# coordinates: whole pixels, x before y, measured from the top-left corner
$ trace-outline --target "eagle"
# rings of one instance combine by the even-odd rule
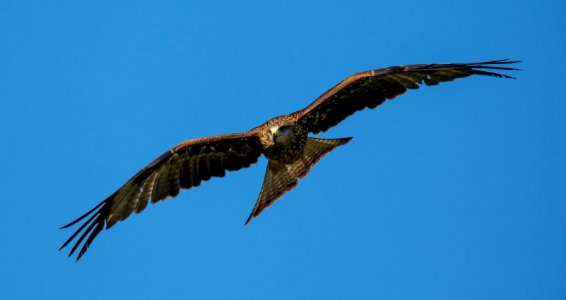
[[[111,195],[83,215],[61,228],[68,228],[82,221],[82,225],[67,239],[59,249],[63,249],[78,237],[68,255],[72,256],[80,246],[76,261],[83,256],[93,241],[104,228],[109,229],[132,214],[142,212],[150,202],[155,203],[178,195],[181,189],[193,188],[214,177],[224,177],[227,171],[234,171],[251,166],[264,154],[268,161],[260,194],[245,224],[259,215],[286,192],[294,188],[298,183],[321,158],[336,148],[349,142],[352,138],[325,139],[309,137],[309,134],[316,134],[326,131],[357,111],[367,108],[372,109],[404,93],[409,89],[416,89],[423,84],[430,86],[472,75],[482,75],[503,78],[515,78],[496,71],[519,71],[506,65],[521,62],[504,59],[474,63],[421,64],[398,66],[365,71],[353,74],[325,92],[307,107],[290,114],[276,117],[246,132],[219,135],[188,140],[175,146],[148,164]]]

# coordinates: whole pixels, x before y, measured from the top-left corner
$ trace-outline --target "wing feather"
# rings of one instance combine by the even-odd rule
[[[213,177],[222,177],[226,174],[226,170],[233,171],[247,167],[256,162],[261,154],[262,150],[259,139],[254,130],[243,133],[221,135],[187,141],[180,144],[165,153],[142,169],[113,194],[81,217],[61,228],[67,228],[87,218],[84,222],[65,242],[59,250],[64,248],[78,237],[69,254],[70,257],[80,248],[77,260],[81,258],[95,238],[104,228],[108,229],[118,222],[124,220],[134,212],[138,213],[144,210],[150,200],[153,203],[177,196],[181,189],[187,189],[198,186],[203,181],[209,180]]]
[[[425,64],[391,67],[357,73],[347,78],[324,93],[309,106],[292,114],[298,118],[305,119],[310,132],[317,133],[325,131],[354,113],[367,107],[372,109],[391,99],[403,94],[409,89],[416,89],[423,84],[431,86],[472,75],[481,75],[505,78],[514,78],[507,75],[485,70],[506,71],[513,71],[518,69],[507,67],[503,65],[516,63],[519,61],[501,60],[492,61],[475,63],[439,64]]]
[[[144,210],[147,205],[149,201],[150,196],[153,192],[153,190],[157,173],[153,173],[153,174],[148,177],[148,178],[144,183],[142,188],[142,192],[134,210],[135,213],[139,213]]]
[[[165,198],[166,192],[165,190],[164,192],[164,185],[165,179],[162,179],[163,172],[167,172],[166,168],[168,167],[166,165],[164,166],[155,172],[157,172],[155,180],[155,185],[153,191],[151,195],[151,203],[153,204],[157,202],[161,199]]]

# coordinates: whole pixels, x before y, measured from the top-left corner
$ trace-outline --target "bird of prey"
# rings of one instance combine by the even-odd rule
[[[219,135],[185,141],[167,151],[142,169],[111,195],[79,218],[61,228],[67,228],[83,220],[82,224],[58,250],[63,248],[78,237],[68,256],[72,256],[82,243],[77,259],[81,258],[95,238],[104,228],[109,229],[118,222],[124,220],[134,212],[139,213],[145,209],[149,201],[153,203],[177,196],[181,189],[190,189],[213,177],[223,177],[227,171],[234,171],[251,166],[263,154],[268,160],[267,168],[259,197],[246,222],[260,215],[263,210],[271,205],[286,192],[294,188],[297,184],[321,158],[337,147],[348,143],[352,138],[324,139],[309,137],[309,133],[316,134],[326,131],[357,111],[367,108],[373,109],[381,104],[423,84],[431,86],[444,82],[473,75],[483,75],[504,78],[514,78],[497,72],[519,70],[506,65],[520,62],[507,59],[475,63],[424,64],[398,66],[366,71],[351,75],[324,93],[308,106],[291,114],[276,117],[246,132]]]

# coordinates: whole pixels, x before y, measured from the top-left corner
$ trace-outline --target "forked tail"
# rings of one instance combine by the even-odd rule
[[[305,176],[314,165],[325,155],[337,147],[347,143],[353,138],[328,139],[308,138],[305,148],[303,156],[295,162],[290,164],[284,164],[273,160],[269,160],[260,195],[252,211],[245,224],[249,223],[251,219],[257,217],[264,209],[268,207],[278,199],[286,192],[294,188],[297,184],[299,179]]]

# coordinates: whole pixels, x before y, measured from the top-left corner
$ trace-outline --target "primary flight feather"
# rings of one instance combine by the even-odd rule
[[[139,213],[145,209],[149,201],[153,203],[178,195],[180,190],[199,186],[201,182],[214,177],[223,177],[227,171],[233,171],[248,167],[257,161],[262,154],[269,160],[260,194],[246,224],[297,184],[322,157],[337,147],[348,143],[352,138],[322,139],[308,137],[309,133],[315,134],[326,131],[357,111],[367,108],[373,108],[404,93],[409,89],[417,89],[421,84],[432,85],[472,75],[484,75],[505,78],[514,78],[494,71],[513,71],[518,69],[505,66],[519,61],[497,60],[477,63],[425,64],[399,66],[361,72],[350,76],[327,91],[307,107],[292,114],[276,117],[247,132],[213,136],[185,141],[169,150],[147,165],[110,196],[83,215],[61,228],[67,228],[84,220],[82,224],[66,241],[59,250],[76,240],[68,256],[72,256],[79,249],[77,260],[81,258],[97,235],[105,228],[109,229],[119,221],[124,220],[134,212]]]

